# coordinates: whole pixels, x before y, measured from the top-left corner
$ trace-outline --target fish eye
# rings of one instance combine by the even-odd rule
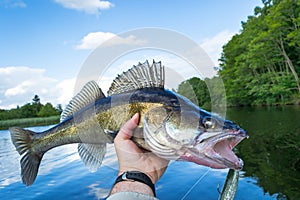
[[[212,118],[208,117],[207,117],[203,119],[203,122],[202,122],[205,129],[212,129],[216,128],[217,124],[216,120]]]

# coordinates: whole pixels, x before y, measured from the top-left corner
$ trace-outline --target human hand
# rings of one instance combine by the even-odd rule
[[[132,136],[134,130],[137,126],[139,119],[139,114],[137,113],[128,121],[123,125],[115,139],[114,142],[119,164],[119,175],[127,171],[139,171],[147,174],[152,181],[154,185],[164,173],[168,165],[169,161],[159,157],[152,153],[144,150],[140,148],[130,139]]]

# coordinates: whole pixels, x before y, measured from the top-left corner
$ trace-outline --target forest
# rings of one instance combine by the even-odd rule
[[[44,105],[42,104],[39,96],[35,95],[33,98],[31,103],[28,103],[22,106],[17,106],[17,108],[15,108],[8,110],[0,109],[0,120],[20,119],[25,118],[46,117],[54,116],[58,116],[62,113],[62,109],[61,105],[58,105],[55,109],[51,103],[47,103]]]
[[[275,105],[300,104],[300,83],[299,79],[300,73],[300,0],[262,0],[264,7],[256,7],[254,10],[254,15],[248,17],[247,22],[242,22],[240,33],[234,35],[230,41],[224,45],[221,57],[219,60],[220,64],[218,75],[223,81],[226,91],[226,96],[227,106],[242,106]],[[199,105],[205,107],[209,106],[210,98],[206,83],[214,81],[214,78],[202,80],[198,78],[192,78],[180,84],[178,89],[178,93],[182,94],[197,101]],[[187,88],[193,88],[195,96]]]
[[[300,70],[300,0],[262,0],[264,7],[255,7],[253,16],[249,16],[247,21],[242,23],[242,28],[239,34],[237,34],[224,46],[220,62],[221,69],[219,74],[224,82],[226,90],[227,103],[232,106],[255,105],[292,104],[299,104],[300,100],[300,84],[299,80]]]

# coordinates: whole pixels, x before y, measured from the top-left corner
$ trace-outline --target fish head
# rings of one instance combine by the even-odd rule
[[[223,119],[215,115],[211,115],[200,118],[197,136],[188,144],[183,146],[183,152],[180,157],[180,159],[193,162],[195,163],[213,168],[229,168],[237,170],[241,170],[244,164],[242,159],[238,158],[234,152],[233,153],[233,148],[245,138],[248,138],[246,131],[241,128],[237,125],[231,121]]]
[[[233,122],[225,119],[215,114],[210,113],[199,108],[189,108],[187,109],[168,110],[160,109],[155,109],[150,121],[149,116],[145,115],[144,130],[145,138],[151,148],[151,150],[159,156],[168,159],[189,161],[197,164],[219,169],[224,168],[229,168],[239,170],[243,168],[243,161],[234,154],[233,148],[244,139],[248,137],[247,132]],[[155,124],[153,119],[158,119]]]

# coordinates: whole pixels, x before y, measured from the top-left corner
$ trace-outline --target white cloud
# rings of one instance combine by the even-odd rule
[[[202,41],[200,45],[204,50],[210,57],[216,66],[218,66],[218,59],[220,58],[222,50],[223,45],[224,45],[231,39],[234,34],[236,34],[235,32],[231,32],[227,30],[225,30],[218,33],[218,34],[210,38],[207,38]]]
[[[108,9],[114,6],[113,5],[113,4],[108,1],[96,0],[83,0],[85,1],[79,0],[53,0],[57,3],[60,4],[64,7],[70,9],[78,10],[79,11],[83,11],[90,14],[98,14],[100,10]]]
[[[161,61],[162,65],[166,66],[165,67],[165,87],[169,89],[177,89],[180,83],[185,80],[196,76],[197,77],[203,78],[203,74],[199,74],[199,69],[197,69],[189,63],[183,59],[173,54],[161,51],[151,51],[147,50],[143,51],[141,50],[120,58],[111,65],[107,70],[103,72],[102,76],[99,79],[99,85],[104,93],[107,92],[112,82],[117,76],[119,74],[121,74],[129,69],[134,65],[137,65],[139,62],[144,63],[147,59],[151,66],[153,59],[157,62]]]
[[[36,68],[32,68],[25,66],[10,66],[8,67],[0,68],[0,108],[9,109],[14,108],[18,105],[21,106],[27,103],[31,102],[35,94],[39,95],[43,104],[50,102],[55,106],[58,104],[66,105],[73,96],[74,86],[74,79],[60,81],[44,74],[46,73],[45,69]]]
[[[145,44],[145,42],[146,41],[137,39],[134,35],[129,35],[129,36],[124,38],[124,37],[117,36],[116,34],[109,32],[93,32],[89,33],[85,36],[83,38],[80,42],[80,44],[76,46],[76,49],[94,49],[103,43],[108,46],[121,45],[138,45]]]
[[[36,94],[41,98],[42,103],[51,102],[54,106],[61,103],[64,107],[69,102],[74,95],[74,89],[76,78],[61,80],[48,76],[46,70],[41,68],[35,68],[24,66],[7,66],[9,67],[0,68],[0,108],[6,108],[4,109],[14,108],[18,105],[20,106],[32,101],[33,96]],[[162,63],[166,68],[166,87],[170,89],[176,89],[179,83],[187,79],[195,76],[202,77],[201,70],[197,69],[185,60],[173,54],[159,50],[154,50],[141,50],[132,52],[121,57],[112,64],[101,76],[101,78],[99,73],[99,85],[104,92],[107,91],[111,83],[117,75],[127,70],[133,66],[148,59],[150,64],[152,64],[152,59],[158,61],[162,61]]]
[[[22,1],[16,1],[12,3],[11,6],[14,7],[24,8],[28,6]]]
[[[26,80],[21,83],[21,84],[16,86],[12,88],[7,89],[4,94],[5,97],[11,97],[24,94],[24,93],[28,92],[28,88],[29,90],[33,85],[34,87],[35,81],[30,80]]]
[[[0,6],[4,6],[6,8],[24,8],[28,6],[21,0],[3,0],[0,2]]]
[[[56,87],[58,90],[60,94],[57,99],[58,102],[61,102],[61,104],[67,105],[68,103],[74,95],[74,91],[75,83],[76,79],[74,78],[70,78],[72,79],[67,79],[60,82],[56,85]]]

